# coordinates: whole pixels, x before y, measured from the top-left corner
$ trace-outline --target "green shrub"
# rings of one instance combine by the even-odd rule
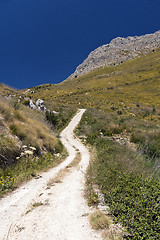
[[[141,144],[145,142],[145,136],[140,132],[133,132],[132,134],[131,132],[130,138],[130,142],[132,142],[136,144],[140,144],[141,142]]]
[[[57,106],[55,108],[52,104],[48,104],[48,106],[46,105],[48,108],[48,109],[52,109],[45,112],[47,113],[45,115],[46,119],[51,125],[54,129],[54,130],[58,130],[58,132],[62,130],[69,122],[73,116],[76,110],[75,108],[64,107],[60,106],[61,107]],[[57,113],[52,112],[51,110],[53,110],[57,112]]]
[[[13,101],[12,104],[13,108],[16,110],[20,108],[20,105],[18,101]]]
[[[110,186],[110,191],[105,191],[105,200],[108,205],[109,203],[111,213],[115,216],[114,220],[122,223],[127,228],[130,233],[129,239],[159,239],[160,235],[159,228],[160,198],[159,194],[160,188],[158,181],[153,179],[151,180],[145,179],[145,180],[141,177],[136,175],[132,173],[126,174],[119,172],[118,176],[116,176],[115,182],[115,186]],[[113,175],[114,178],[114,172]]]
[[[148,141],[145,145],[144,149],[144,153],[148,155],[151,159],[158,158],[160,158],[160,137],[159,139],[155,139],[151,141]]]
[[[0,168],[0,195],[1,195],[8,190],[14,187],[18,184],[26,180],[28,180],[36,176],[36,174],[43,170],[44,171],[51,167],[55,167],[58,163],[59,164],[62,159],[50,153],[46,153],[39,157],[36,157],[33,155],[26,154],[19,158],[20,159],[10,166],[8,166],[5,168],[1,168],[1,165]]]
[[[0,176],[0,193],[2,190],[2,192],[8,189],[11,189],[13,187],[14,181],[14,177],[10,176],[10,174],[6,176]]]
[[[109,140],[96,134],[100,129],[104,136],[109,125],[108,122],[101,119],[102,115],[98,112],[96,117],[91,110],[84,114],[77,133],[87,133],[88,142],[96,148],[96,156],[94,161],[92,161],[89,167],[87,177],[87,184],[90,190],[88,196],[89,202],[93,199],[92,194],[93,185],[98,185],[102,192],[103,192],[106,204],[109,205],[111,214],[113,214],[115,222],[120,222],[127,230],[126,239],[141,240],[141,239],[152,240],[150,239],[156,240],[160,239],[159,223],[160,219],[160,187],[159,180],[154,175],[154,171],[153,166],[147,167],[147,162],[154,158],[158,158],[160,153],[160,140],[158,132],[153,130],[150,132],[147,131],[152,127],[147,123],[140,124],[139,119],[135,130],[132,129],[132,133],[130,138],[132,142],[136,143],[141,151],[137,153],[115,142]],[[128,125],[126,118],[124,123]],[[148,156],[148,161],[147,159],[143,156]],[[131,123],[135,126],[135,122]],[[109,126],[113,127],[113,123]],[[136,131],[139,127],[140,131]],[[96,132],[95,129],[99,129]]]
[[[117,113],[117,115],[122,115],[122,111],[120,110],[118,110]]]
[[[62,153],[62,152],[64,149],[63,145],[59,139],[58,142],[55,147],[55,152],[58,153]]]
[[[140,175],[138,168],[142,168],[134,154],[128,154],[124,147],[119,146],[115,143],[101,139],[96,143],[97,155],[97,160],[94,161],[92,168],[95,168],[94,177],[90,180],[98,184],[104,194],[106,204],[109,205],[111,213],[114,215],[114,220],[123,224],[127,229],[129,233],[128,239],[159,239],[160,237],[159,227],[160,209],[160,196],[159,192],[160,190],[159,180],[152,178],[147,178]],[[137,168],[133,166],[137,164]]]
[[[24,99],[22,103],[23,104],[27,106],[29,105],[30,101],[31,100],[28,100]]]
[[[94,144],[95,140],[97,139],[97,135],[93,133],[91,133],[87,135],[86,142],[90,144]]]
[[[55,127],[57,124],[58,126],[59,120],[59,119],[57,115],[50,111],[46,111],[46,118],[49,123]]]
[[[99,202],[99,198],[98,194],[93,191],[91,192],[90,193],[88,199],[88,205],[90,206],[97,205]]]

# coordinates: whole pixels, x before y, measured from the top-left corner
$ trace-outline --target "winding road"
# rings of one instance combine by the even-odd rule
[[[0,200],[0,240],[69,240],[100,240],[101,238],[99,234],[90,227],[89,221],[88,217],[91,211],[83,197],[85,185],[85,172],[89,163],[90,156],[86,147],[74,136],[73,131],[79,122],[86,109],[81,109],[74,117],[66,128],[61,132],[61,140],[67,149],[68,153],[68,156],[65,161],[60,164],[56,167],[51,169],[47,172],[42,174],[42,177],[38,179],[34,179],[26,183],[21,186],[11,194]],[[72,170],[65,175],[61,182],[54,184],[47,188],[47,183],[57,175],[61,169],[65,169],[75,158],[77,153],[78,149],[82,157],[78,167],[73,168]]]

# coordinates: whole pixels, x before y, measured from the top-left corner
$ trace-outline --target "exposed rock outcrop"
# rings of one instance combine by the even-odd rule
[[[44,101],[40,99],[39,98],[36,102],[36,107],[37,105],[38,110],[45,111],[46,111],[46,107],[44,105]]]
[[[29,101],[29,103],[28,104],[31,109],[36,109],[42,111],[46,111],[47,110],[45,106],[44,105],[44,101],[40,99],[37,100],[35,104],[34,104],[33,100],[30,99],[30,100],[27,98],[25,99]]]
[[[29,103],[29,107],[32,109],[36,109],[37,108],[35,104],[34,104],[32,100],[30,100]]]
[[[152,34],[148,34],[141,36],[130,37],[124,38],[118,37],[114,39],[108,44],[99,47],[90,53],[88,57],[84,60],[84,62],[77,67],[75,72],[71,75],[70,74],[69,78],[75,78],[83,75],[97,68],[102,67],[116,65],[118,65],[130,59],[137,57],[141,54],[145,54],[149,52],[150,51],[155,51],[155,49],[160,48],[160,31],[158,31]]]

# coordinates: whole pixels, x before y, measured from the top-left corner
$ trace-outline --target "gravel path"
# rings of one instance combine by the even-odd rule
[[[45,240],[100,240],[101,238],[99,234],[90,228],[88,216],[91,211],[83,197],[84,189],[84,174],[89,163],[89,152],[81,142],[73,136],[73,131],[79,122],[85,110],[81,109],[72,120],[69,125],[65,128],[61,134],[61,139],[68,151],[69,155],[63,163],[45,173],[42,174],[42,178],[32,180],[24,184],[11,194],[8,196],[0,200],[0,240]],[[81,155],[81,161],[78,167],[73,169],[73,170],[65,175],[61,182],[55,184],[49,187],[46,186],[49,180],[54,178],[60,170],[65,168],[75,157],[77,152],[77,148]]]

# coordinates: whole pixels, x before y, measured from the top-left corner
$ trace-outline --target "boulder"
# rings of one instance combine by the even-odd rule
[[[43,105],[44,105],[44,101],[40,99],[39,98],[36,102],[36,106],[39,107]]]
[[[36,102],[36,107],[37,105],[38,110],[42,111],[46,111],[46,107],[44,105],[44,101],[40,99],[39,98]]]
[[[29,107],[32,109],[37,109],[36,105],[34,104],[32,100],[30,100],[29,103]]]

